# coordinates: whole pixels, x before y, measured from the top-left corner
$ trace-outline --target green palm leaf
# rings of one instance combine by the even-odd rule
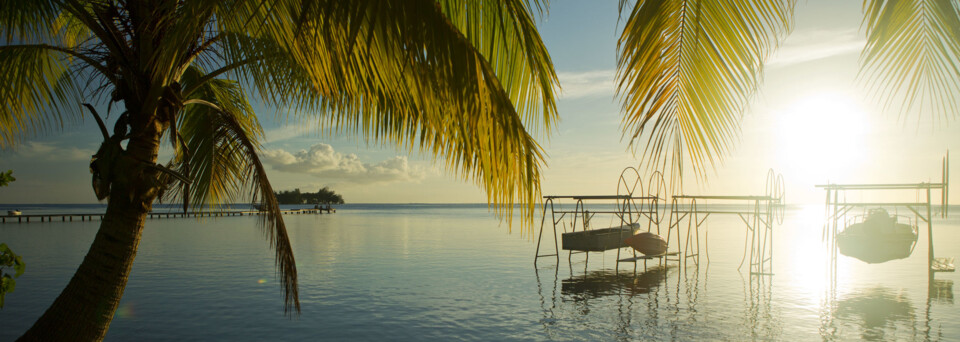
[[[779,40],[790,29],[794,0],[741,1],[729,0],[710,1],[672,0],[668,1],[637,1],[631,9],[618,44],[618,92],[623,100],[624,117],[622,124],[624,135],[629,137],[631,146],[636,147],[639,141],[645,141],[641,162],[649,169],[669,170],[676,175],[681,175],[686,157],[698,176],[704,177],[706,166],[715,166],[731,149],[739,134],[741,116],[760,81],[763,63]],[[620,5],[622,13],[629,3],[624,0]]]
[[[899,111],[902,116],[912,112],[928,112],[941,120],[955,118],[960,107],[960,71],[957,67],[960,62],[960,11],[955,1],[926,0],[900,1],[865,0],[863,5],[865,10],[864,25],[867,30],[867,44],[861,55],[861,78],[866,81],[875,96],[887,110],[899,102]]]
[[[285,308],[300,311],[298,296],[297,273],[292,249],[279,206],[263,165],[259,158],[260,140],[263,135],[262,129],[238,82],[213,78],[200,86],[187,101],[177,126],[179,135],[176,139],[182,139],[183,143],[175,145],[177,153],[172,164],[178,168],[181,174],[187,175],[190,183],[167,179],[175,185],[165,193],[168,200],[179,199],[192,203],[191,207],[195,210],[248,198],[260,202],[261,211],[260,224],[276,253],[276,260],[285,296]],[[186,70],[181,80],[185,87],[190,87],[205,76],[199,68],[193,67]]]
[[[265,24],[252,27],[239,20],[218,22],[222,31],[238,33],[222,36],[229,61],[252,61],[238,66],[238,72],[250,81],[257,93],[278,107],[291,108],[293,121],[315,121],[320,129],[331,134],[356,133],[372,143],[390,143],[445,158],[448,170],[481,184],[500,213],[510,217],[515,200],[526,204],[520,215],[532,222],[533,204],[539,200],[538,180],[543,154],[527,130],[548,131],[556,118],[552,91],[557,81],[544,48],[529,21],[528,6],[514,3],[494,6],[480,1],[463,7],[439,6],[432,0],[374,2],[316,1],[298,11],[284,12],[283,8],[248,5],[230,8],[243,14],[230,17],[250,18]],[[490,20],[492,25],[475,25],[461,31],[456,22],[466,26],[470,17]],[[499,18],[489,12],[510,9],[509,13]],[[476,47],[474,41],[492,41]],[[443,11],[454,12],[452,21]],[[485,56],[500,53],[495,60]],[[275,68],[294,71],[276,72]]]
[[[0,73],[0,135],[0,147],[4,148],[18,145],[24,137],[54,128],[62,128],[64,124],[77,122],[81,113],[82,98],[76,85],[74,76],[64,54],[58,51],[35,46],[0,46],[0,64],[8,67],[5,72]]]

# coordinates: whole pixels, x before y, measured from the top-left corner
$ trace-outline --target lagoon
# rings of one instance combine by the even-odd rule
[[[358,204],[342,206],[335,215],[285,215],[298,266],[302,315],[292,319],[283,315],[282,293],[274,276],[273,254],[252,217],[149,220],[125,294],[106,340],[219,340],[242,341],[265,340],[483,340],[831,340],[960,340],[960,311],[953,299],[953,283],[960,279],[957,273],[937,273],[931,287],[926,274],[926,230],[924,226],[912,257],[873,266],[841,255],[836,280],[828,278],[826,257],[821,240],[823,205],[789,206],[783,224],[775,228],[774,275],[758,277],[736,270],[743,256],[745,228],[736,217],[711,217],[704,233],[709,249],[698,266],[679,267],[676,263],[621,264],[616,272],[615,251],[591,254],[588,262],[580,255],[543,258],[534,266],[535,239],[527,232],[500,222],[481,204]],[[99,223],[95,222],[55,222],[0,225],[0,239],[25,258],[27,269],[0,313],[0,341],[12,340],[24,332],[61,291],[88,249]],[[934,219],[936,256],[960,256],[960,211],[954,209],[948,219]],[[23,206],[24,212],[51,211],[86,212],[98,206]]]

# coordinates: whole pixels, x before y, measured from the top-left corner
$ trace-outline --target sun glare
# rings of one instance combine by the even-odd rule
[[[808,95],[787,106],[778,116],[777,141],[776,151],[781,163],[795,177],[806,183],[817,183],[844,178],[855,170],[864,159],[867,148],[866,136],[870,128],[868,117],[860,105],[850,95],[837,92],[820,92]]]

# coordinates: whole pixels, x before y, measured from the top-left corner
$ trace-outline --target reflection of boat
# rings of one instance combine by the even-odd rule
[[[870,209],[866,216],[858,216],[859,222],[848,225],[842,232],[837,235],[837,244],[841,253],[848,256],[856,258],[868,263],[881,263],[892,260],[905,258],[911,255],[914,246],[917,240],[917,233],[915,228],[908,224],[897,222],[897,216],[890,216],[887,211],[882,208]]]
[[[9,210],[8,213],[8,215],[13,216],[18,216],[22,214],[23,213],[19,210]]]
[[[656,234],[648,232],[643,232],[629,237],[623,242],[637,251],[646,255],[660,255],[666,253],[667,249],[667,242],[663,238]]]
[[[941,303],[948,304],[954,304],[953,285],[953,280],[945,279],[932,279],[934,280],[930,283],[928,292],[931,299],[933,299]]]
[[[596,298],[620,293],[620,289],[630,295],[645,294],[662,284],[665,280],[670,268],[664,267],[653,267],[644,272],[637,274],[621,272],[618,273],[610,270],[594,271],[584,275],[562,280],[561,293],[565,296],[572,296],[578,299]]]
[[[896,330],[906,328],[907,332],[916,328],[909,326],[915,323],[914,307],[904,291],[895,291],[881,287],[877,288],[861,290],[839,301],[837,307],[837,316],[860,326],[861,330],[861,340],[873,340],[902,339],[902,333]],[[893,329],[893,336],[887,335],[891,331],[887,329]],[[890,338],[895,336],[901,338]]]
[[[639,223],[633,223],[631,224],[608,228],[587,230],[562,234],[562,248],[565,250],[588,251],[602,251],[625,247],[624,240],[634,234],[640,227]]]

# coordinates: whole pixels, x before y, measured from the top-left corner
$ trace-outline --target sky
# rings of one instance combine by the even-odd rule
[[[766,173],[771,168],[784,176],[787,203],[822,203],[824,192],[813,185],[827,183],[877,183],[940,182],[941,160],[948,149],[957,150],[960,122],[933,121],[930,115],[900,117],[895,113],[882,113],[857,79],[859,53],[864,45],[861,1],[808,0],[798,2],[794,29],[767,62],[763,84],[744,114],[738,143],[722,163],[707,172],[707,182],[685,181],[684,194],[755,195],[764,194]],[[584,195],[616,194],[620,172],[626,167],[639,167],[640,159],[622,138],[620,105],[615,95],[616,44],[619,34],[617,1],[587,1],[555,0],[538,28],[550,53],[563,90],[557,102],[561,122],[553,134],[537,137],[547,156],[541,186],[543,194]],[[274,189],[310,191],[326,186],[342,194],[348,203],[485,203],[487,195],[472,182],[448,173],[430,156],[389,146],[369,145],[357,136],[326,136],[309,126],[280,122],[278,113],[254,104],[267,134],[262,154]],[[89,161],[101,139],[93,119],[89,120],[38,136],[15,149],[0,150],[0,170],[13,169],[17,181],[0,190],[0,203],[97,203],[90,184]],[[950,202],[960,203],[960,192],[954,191]],[[161,159],[171,154],[162,150]]]

